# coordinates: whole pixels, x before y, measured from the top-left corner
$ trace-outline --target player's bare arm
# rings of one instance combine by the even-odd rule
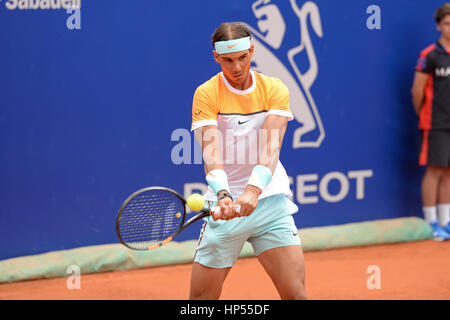
[[[201,146],[203,155],[205,175],[208,175],[212,171],[218,169],[224,169],[221,151],[221,142],[220,133],[216,125],[210,125],[208,126],[204,126],[194,130],[195,137]],[[221,219],[224,220],[228,220],[235,217],[235,211],[233,201],[228,197],[224,197],[216,204],[221,208],[221,212],[213,212],[211,217],[215,220]],[[218,196],[227,191],[223,190],[224,191],[219,191]]]
[[[413,84],[411,90],[413,107],[417,115],[419,115],[421,107],[423,103],[425,92],[425,88],[428,78],[428,74],[422,72],[416,71],[414,77]]]
[[[262,138],[262,149],[259,155],[258,164],[265,166],[271,169],[272,173],[274,172],[279,159],[279,156],[288,121],[287,117],[280,116],[272,114],[269,114],[266,118],[261,129],[260,134],[260,138]],[[263,136],[267,133],[267,139]]]

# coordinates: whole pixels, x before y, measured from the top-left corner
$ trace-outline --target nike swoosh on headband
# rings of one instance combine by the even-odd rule
[[[218,41],[214,43],[215,51],[219,54],[229,53],[241,51],[249,49],[251,48],[250,36],[241,38],[223,41]]]

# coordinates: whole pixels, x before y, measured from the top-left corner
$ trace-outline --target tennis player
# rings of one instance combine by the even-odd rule
[[[419,117],[419,128],[421,132],[421,148],[419,164],[427,167],[422,182],[422,194],[423,212],[425,219],[432,227],[434,239],[441,241],[450,239],[450,3],[444,3],[435,13],[437,28],[441,35],[437,42],[429,46],[421,52],[418,61],[412,89],[413,104],[416,112]]]
[[[300,240],[292,214],[298,211],[298,207],[287,198],[291,193],[287,174],[279,159],[280,149],[288,121],[294,119],[289,107],[289,93],[287,87],[278,79],[261,74],[250,69],[255,46],[251,43],[251,34],[243,23],[222,23],[215,31],[212,37],[214,59],[220,66],[222,71],[198,87],[194,93],[192,115],[192,129],[202,148],[206,179],[209,186],[204,199],[221,208],[220,212],[206,219],[203,225],[193,263],[191,278],[190,299],[219,299],[224,282],[231,268],[237,259],[246,241],[250,242],[261,264],[272,280],[282,299],[306,299],[304,258]],[[240,205],[240,211],[236,211],[236,205]]]

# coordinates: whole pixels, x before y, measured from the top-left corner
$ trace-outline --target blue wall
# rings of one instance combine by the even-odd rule
[[[381,0],[376,2],[359,0],[306,2],[272,1],[265,5],[252,1],[81,1],[81,10],[68,12],[64,9],[8,9],[15,1],[3,0],[0,4],[0,241],[0,259],[88,245],[118,242],[115,233],[115,217],[123,199],[139,188],[155,185],[168,186],[182,193],[195,183],[205,183],[202,164],[173,164],[172,149],[182,141],[171,141],[172,132],[179,128],[190,129],[192,96],[196,87],[221,70],[212,58],[210,36],[221,21],[243,21],[260,33],[253,38],[268,56],[258,58],[254,67],[267,73],[285,71],[296,83],[289,89],[305,99],[291,102],[291,107],[306,115],[289,123],[281,155],[281,159],[293,181],[292,188],[296,202],[303,191],[298,189],[299,181],[305,181],[307,202],[295,216],[298,227],[310,227],[386,218],[421,215],[419,186],[422,172],[417,163],[418,144],[417,121],[410,102],[410,89],[416,60],[420,51],[438,38],[432,16],[440,1]],[[349,189],[338,202],[327,202],[327,194],[333,196],[343,190],[337,178],[322,183],[325,192],[320,192],[320,184],[324,177],[346,177]],[[366,20],[372,15],[365,10],[374,3],[380,7],[381,29],[367,29]],[[305,47],[293,58],[298,69],[303,76],[316,65],[314,76],[298,77],[286,53],[302,43]],[[365,170],[371,175],[359,181],[365,192],[357,199],[357,178],[348,178],[348,172]],[[317,127],[301,135],[302,141],[311,143],[294,148],[295,130],[309,126]],[[200,223],[180,236],[180,240],[197,238]],[[80,16],[80,29],[69,29],[66,21],[73,22]],[[294,10],[295,4],[307,18],[301,20]],[[270,59],[280,62],[284,67],[274,69]],[[267,31],[275,38],[266,40]],[[284,21],[284,33],[280,27]]]

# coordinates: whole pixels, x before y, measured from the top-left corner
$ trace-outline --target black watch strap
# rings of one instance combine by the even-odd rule
[[[233,202],[233,199],[231,195],[227,192],[224,192],[217,196],[218,198],[217,202],[218,200],[218,202],[225,197],[227,197],[231,199]]]

